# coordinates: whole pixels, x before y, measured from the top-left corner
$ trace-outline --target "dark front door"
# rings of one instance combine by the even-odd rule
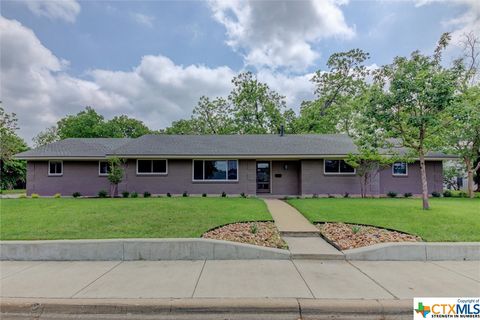
[[[266,161],[259,161],[256,163],[256,167],[257,173],[256,172],[257,189],[257,193],[270,193],[270,187],[271,189],[270,182],[270,162]]]

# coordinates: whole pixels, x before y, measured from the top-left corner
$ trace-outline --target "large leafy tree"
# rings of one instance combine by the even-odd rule
[[[409,150],[415,158],[419,158],[421,173],[423,209],[429,209],[428,189],[425,162],[425,158],[428,152],[439,148],[443,144],[441,131],[448,128],[444,115],[446,111],[454,101],[460,72],[455,68],[446,68],[442,66],[441,61],[442,52],[450,39],[450,35],[447,33],[442,35],[434,54],[430,56],[421,54],[417,51],[413,52],[409,58],[403,57],[396,57],[391,65],[384,66],[375,74],[375,93],[367,111],[367,116],[377,125],[378,129],[384,133],[386,138],[398,138],[399,145]]]
[[[102,137],[102,131],[104,123],[104,117],[96,112],[92,107],[87,107],[82,111],[74,115],[70,115],[63,118],[57,122],[58,134],[60,139],[72,138],[91,138]]]
[[[480,171],[480,86],[478,83],[479,70],[480,40],[474,33],[463,34],[462,45],[463,43],[463,56],[454,62],[462,72],[459,94],[454,104],[449,107],[447,116],[450,123],[449,128],[445,136],[446,143],[445,150],[459,156],[463,162],[467,173],[467,185],[469,197],[474,198],[474,175]]]
[[[99,130],[100,136],[106,137],[119,138],[136,138],[149,133],[152,131],[141,121],[133,118],[130,118],[125,115],[120,116],[116,116],[110,120],[105,122],[101,125]]]
[[[369,72],[364,63],[369,58],[369,54],[359,49],[353,49],[346,52],[335,53],[330,56],[327,62],[328,71],[318,70],[312,79],[315,89],[316,100],[310,101],[304,101],[301,107],[300,116],[297,122],[298,130],[302,132],[327,133],[350,133],[354,124],[355,115],[357,115],[357,107],[358,97],[361,96],[366,86],[366,78]]]
[[[10,189],[16,187],[17,185],[25,183],[26,179],[26,161],[15,160],[13,156],[17,153],[27,150],[28,148],[24,140],[19,137],[16,133],[18,129],[18,120],[15,113],[7,113],[0,105],[0,147],[1,185],[1,189]]]
[[[58,134],[58,130],[56,126],[51,126],[38,134],[32,139],[35,147],[39,147],[60,140],[60,138]]]

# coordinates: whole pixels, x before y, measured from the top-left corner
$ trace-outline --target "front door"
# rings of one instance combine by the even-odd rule
[[[266,161],[259,161],[256,163],[256,167],[257,173],[256,172],[257,189],[257,193],[270,193],[270,187],[271,189],[270,182],[270,162]]]

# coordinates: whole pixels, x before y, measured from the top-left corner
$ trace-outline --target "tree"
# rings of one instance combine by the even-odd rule
[[[112,198],[115,197],[118,193],[118,185],[123,179],[123,167],[122,169],[123,161],[117,157],[113,157],[109,159],[109,166],[108,179],[111,184],[111,190],[110,194]]]
[[[84,110],[75,115],[70,115],[63,118],[57,122],[59,139],[74,138],[94,138],[103,137],[102,132],[102,126],[104,123],[104,117],[96,112],[93,108],[87,106]]]
[[[10,189],[15,187],[19,184],[25,183],[26,179],[26,161],[16,160],[12,157],[17,153],[26,151],[28,148],[24,140],[19,137],[16,133],[18,129],[18,120],[15,113],[6,113],[0,105],[0,149],[1,189]]]
[[[232,81],[234,87],[229,96],[229,99],[232,105],[233,118],[234,122],[234,132],[241,134],[254,134],[277,133],[282,124],[286,127],[291,127],[290,123],[286,124],[286,120],[291,120],[291,111],[286,108],[285,97],[270,89],[267,84],[258,81],[251,72],[244,72],[233,78]]]
[[[36,148],[42,146],[58,141],[60,138],[58,134],[58,130],[56,126],[51,126],[38,134],[32,139]]]
[[[100,136],[104,137],[117,138],[137,138],[143,135],[151,133],[150,129],[141,121],[133,118],[130,118],[125,115],[116,116],[112,119],[100,125],[99,132]]]
[[[445,110],[453,103],[460,73],[456,68],[446,68],[441,65],[441,55],[451,36],[447,33],[442,35],[433,56],[422,55],[417,50],[411,54],[410,58],[396,57],[391,65],[383,66],[375,75],[375,93],[367,111],[367,115],[376,125],[378,129],[384,133],[387,138],[397,138],[400,146],[406,148],[412,155],[419,159],[421,172],[423,209],[429,209],[428,191],[425,162],[425,158],[428,152],[438,148],[442,145],[441,132],[449,127],[444,121]]]
[[[460,190],[460,186],[459,183],[458,178],[461,177],[463,178],[465,173],[463,169],[463,166],[458,163],[452,163],[450,164],[445,166],[443,170],[443,182],[445,186],[446,184],[447,189]]]
[[[474,198],[474,175],[476,171],[480,169],[480,162],[478,158],[480,147],[480,85],[475,86],[466,88],[457,98],[455,102],[448,110],[449,130],[445,132],[444,138],[446,142],[444,149],[447,152],[456,154],[463,160],[467,174],[467,187],[469,198]]]
[[[183,135],[194,134],[198,134],[197,130],[196,132],[195,123],[194,125],[195,120],[191,119],[183,119],[176,121],[172,122],[171,126],[161,131],[161,133],[170,134],[178,134]]]
[[[353,49],[346,52],[335,53],[330,56],[327,62],[328,71],[317,71],[312,79],[315,89],[316,100],[312,101],[304,101],[301,106],[300,115],[298,122],[299,130],[303,132],[328,133],[350,133],[356,111],[356,100],[362,93],[366,86],[366,78],[369,72],[363,63],[369,58],[369,54],[359,49]]]

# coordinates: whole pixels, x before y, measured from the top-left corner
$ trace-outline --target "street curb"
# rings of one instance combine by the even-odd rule
[[[443,261],[447,260],[452,261],[473,261],[480,260],[480,242],[432,242],[428,243],[424,242],[400,242],[396,243],[383,243],[361,248],[351,249],[343,251],[347,260],[386,261]]]
[[[167,260],[228,260],[251,259],[277,259],[286,260],[290,259],[290,252],[286,250],[220,240],[192,238],[168,238],[166,239],[125,239],[85,240],[49,240],[27,241],[0,241],[0,260],[57,261],[125,261],[144,260],[148,261]]]
[[[47,314],[64,315],[114,315],[133,314],[156,315],[217,314],[289,314],[304,319],[308,319],[312,317],[316,319],[322,318],[329,319],[333,316],[343,318],[354,316],[359,320],[362,316],[369,319],[380,318],[391,315],[405,315],[412,316],[412,300],[345,300],[323,299],[269,298],[254,299],[250,298],[215,298],[199,299],[195,298],[187,299],[44,299],[22,298],[2,298],[0,304],[1,314],[16,314],[43,315]]]

